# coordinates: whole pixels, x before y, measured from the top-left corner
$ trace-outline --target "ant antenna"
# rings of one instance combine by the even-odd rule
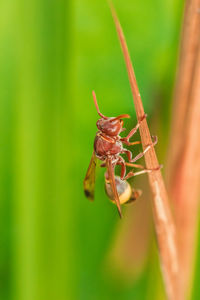
[[[110,120],[110,122],[112,122],[119,119],[125,118],[129,118],[131,117],[127,114],[123,114],[121,115],[120,115],[117,117]]]
[[[92,91],[94,102],[96,108],[99,115],[100,116],[104,119],[105,119],[109,118],[105,116],[100,112],[97,102],[96,95],[94,91]]]

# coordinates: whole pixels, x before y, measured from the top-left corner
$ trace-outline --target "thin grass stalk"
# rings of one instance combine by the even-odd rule
[[[172,199],[174,202],[176,221],[178,236],[178,250],[181,270],[180,277],[181,290],[184,296],[190,293],[189,284],[191,281],[191,276],[193,272],[193,266],[195,242],[198,221],[199,193],[200,171],[200,141],[199,137],[200,119],[200,41],[195,66],[187,109],[187,117],[185,120],[184,136],[182,136],[184,143],[178,160],[172,187],[171,185],[171,191]]]
[[[172,125],[173,131],[170,143],[171,145],[169,155],[168,163],[169,170],[168,174],[169,178],[169,192],[174,206],[177,229],[178,243],[178,250],[180,269],[180,290],[182,294],[182,299],[186,298],[190,295],[193,269],[196,233],[197,229],[199,185],[200,173],[200,161],[199,152],[200,144],[198,134],[198,128],[200,128],[200,94],[199,90],[200,86],[200,60],[199,56],[200,30],[200,0],[186,0],[184,21],[182,32],[182,39],[180,49],[180,56],[175,89]]]
[[[173,300],[178,299],[177,288],[177,275],[178,269],[177,248],[176,243],[175,228],[169,205],[168,197],[162,175],[160,170],[148,173],[150,187],[153,195],[152,202],[152,206],[155,226],[160,254],[161,266],[163,273],[166,291],[169,299]],[[139,121],[144,115],[144,110],[139,90],[137,84],[133,68],[127,46],[123,32],[114,8],[111,3],[111,9],[114,20],[122,49],[126,64],[134,102],[137,118]],[[148,145],[152,144],[152,141],[150,133],[146,120],[141,123],[140,132],[143,149],[145,149]],[[146,153],[145,158],[146,166],[150,169],[159,167],[159,165],[154,148],[153,147]]]
[[[200,0],[187,0],[185,7],[185,12],[182,31],[182,35],[180,49],[180,55],[175,88],[174,95],[174,104],[173,111],[175,112],[172,117],[172,127],[173,129],[171,137],[171,141],[169,165],[168,180],[169,181],[173,182],[173,178],[174,170],[176,166],[177,159],[182,148],[184,141],[182,138],[182,134],[185,129],[185,118],[187,114],[188,102],[189,100],[192,81],[195,66],[195,62],[198,49],[198,44],[200,33],[200,15],[199,11],[200,7]]]

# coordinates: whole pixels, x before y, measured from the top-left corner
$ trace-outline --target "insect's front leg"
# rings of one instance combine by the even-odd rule
[[[127,136],[128,137],[122,138],[121,137],[121,141],[126,144],[128,145],[132,145],[141,143],[142,142],[138,142],[130,143],[129,140],[137,131],[140,126],[141,122],[147,117],[147,114],[143,114],[145,115],[140,119],[135,127],[131,130]]]

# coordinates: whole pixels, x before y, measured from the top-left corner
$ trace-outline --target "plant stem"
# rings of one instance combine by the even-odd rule
[[[167,293],[169,299],[178,300],[177,289],[177,277],[178,267],[177,250],[175,234],[175,228],[171,213],[167,194],[161,171],[159,170],[148,174],[149,178],[149,182],[153,196],[152,206],[155,226],[158,242],[160,252],[161,266],[163,273]],[[125,60],[133,97],[138,122],[144,115],[144,110],[141,98],[137,84],[133,68],[127,46],[123,32],[115,11],[111,3],[111,9],[114,20]],[[145,149],[148,145],[152,144],[152,141],[150,133],[146,120],[141,123],[140,132],[143,149]],[[157,157],[153,146],[145,155],[146,166],[150,169],[159,167]]]
[[[186,299],[190,292],[189,285],[191,282],[191,276],[193,272],[193,266],[196,231],[197,231],[198,209],[199,184],[200,172],[200,142],[199,138],[200,118],[200,0],[186,0],[185,14],[182,32],[181,50],[174,96],[173,120],[172,124],[173,132],[171,137],[169,157],[169,170],[168,174],[170,179],[169,186],[170,198],[172,199],[175,213],[175,217],[177,228],[179,264],[181,272],[180,273],[179,288],[182,294],[182,299]]]
[[[193,74],[194,72],[196,56],[197,56],[199,38],[200,34],[200,0],[187,0],[185,8],[185,14],[182,31],[182,38],[180,48],[181,49],[180,56],[174,95],[174,106],[173,110],[175,113],[173,114],[172,125],[173,130],[171,137],[171,144],[174,147],[170,147],[170,158],[169,163],[168,182],[170,177],[171,182],[173,182],[173,175],[177,158],[178,158],[184,142],[182,138],[182,135],[185,128],[185,120],[187,113],[188,103],[190,95]]]
[[[181,270],[180,280],[181,288],[183,295],[186,295],[188,290],[190,278],[193,270],[193,263],[195,240],[197,228],[198,212],[199,202],[198,204],[200,171],[200,142],[199,138],[200,118],[200,46],[199,44],[198,55],[192,81],[189,101],[187,109],[187,117],[185,120],[186,125],[184,131],[184,145],[179,153],[176,163],[176,170],[174,170],[173,183],[171,186],[171,194],[174,205],[178,236],[178,247]]]

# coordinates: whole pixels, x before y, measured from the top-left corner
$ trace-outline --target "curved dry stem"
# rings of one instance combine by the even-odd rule
[[[179,299],[177,289],[177,278],[178,266],[177,251],[175,233],[175,228],[170,209],[166,190],[162,175],[160,170],[148,173],[149,182],[153,196],[152,206],[154,217],[155,228],[156,230],[159,248],[161,264],[161,268],[163,272],[165,285],[169,300],[170,299],[177,300]],[[110,4],[112,13],[116,27],[125,60],[133,97],[137,118],[139,121],[144,115],[144,110],[141,98],[137,84],[133,68],[127,46],[123,32],[115,11],[113,6]],[[147,145],[152,144],[152,141],[150,133],[146,120],[141,123],[140,132],[143,149],[147,148]],[[157,157],[153,146],[145,155],[146,166],[150,169],[159,167]]]

